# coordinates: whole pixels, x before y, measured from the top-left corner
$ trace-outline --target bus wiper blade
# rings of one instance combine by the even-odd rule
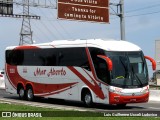
[[[143,84],[139,78],[136,74],[134,74],[136,78],[137,78],[141,85],[142,87],[143,85]]]
[[[129,73],[128,70],[128,69],[123,62],[121,58],[120,57],[120,61],[123,66],[125,70],[125,79]]]
[[[142,87],[143,85],[143,84],[141,80],[139,78],[135,73],[132,65],[132,70],[133,74],[137,79],[139,82]]]

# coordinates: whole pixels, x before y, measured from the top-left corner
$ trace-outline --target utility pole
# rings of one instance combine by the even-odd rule
[[[121,40],[125,40],[125,25],[124,12],[124,0],[120,0],[120,16],[119,14],[120,19],[120,23],[121,35]]]
[[[125,23],[124,10],[124,0],[120,0],[119,3],[110,3],[110,5],[115,6],[116,6],[117,10],[117,12],[113,9],[111,9],[115,12],[110,14],[115,15],[119,17],[120,19],[120,32],[121,40],[125,40]]]

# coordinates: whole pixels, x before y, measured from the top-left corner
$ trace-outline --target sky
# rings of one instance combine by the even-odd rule
[[[74,21],[64,20],[57,20],[57,9],[40,8],[36,8],[30,7],[30,15],[37,15],[41,16],[41,20],[31,20],[31,25],[33,33],[33,39],[35,43],[39,43],[50,42],[55,40],[72,39],[93,39],[91,38],[113,39],[120,40],[120,18],[114,15],[110,15],[110,24],[105,24],[85,22]],[[125,26],[126,40],[135,44],[142,48],[144,54],[149,56],[153,58],[155,57],[155,40],[160,40],[160,0],[124,0],[125,18]],[[22,23],[22,19],[18,18],[10,18],[0,17],[0,64],[0,69],[4,69],[5,48],[8,46],[14,46],[19,44],[20,36],[20,32]],[[14,5],[14,14],[22,14],[23,9],[22,6]],[[150,78],[152,75],[151,63],[148,62],[148,66]],[[112,9],[116,10],[115,6],[110,6],[110,13],[115,13]],[[110,3],[118,3],[120,0],[110,0]],[[55,4],[56,4],[56,0],[50,0]]]

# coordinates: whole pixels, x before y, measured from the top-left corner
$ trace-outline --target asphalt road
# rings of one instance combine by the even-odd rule
[[[4,102],[18,104],[23,104],[32,106],[36,106],[48,108],[61,109],[66,110],[70,110],[87,111],[101,112],[116,111],[160,111],[160,102],[149,101],[148,103],[129,104],[124,108],[119,108],[116,106],[112,105],[108,105],[98,104],[94,105],[94,107],[90,108],[85,107],[85,105],[83,103],[79,102],[68,101],[53,99],[45,99],[40,98],[33,101],[32,102],[23,100],[19,100],[18,95],[12,95],[5,92],[6,91],[1,89],[0,92],[0,102],[2,103]]]

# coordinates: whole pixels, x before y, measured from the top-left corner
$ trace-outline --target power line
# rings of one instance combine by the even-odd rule
[[[160,4],[153,4],[155,5],[151,5],[149,6],[136,9],[127,11],[124,13],[129,13],[139,11],[147,9],[156,7],[160,6]]]
[[[70,34],[65,28],[59,21],[60,20],[55,21],[58,22],[59,25],[70,38],[72,38],[72,36]],[[49,12],[52,14],[50,10]],[[54,17],[56,18],[55,15]]]
[[[57,28],[55,25],[50,22],[50,23],[57,32],[59,34],[60,34],[61,37],[65,38]],[[45,13],[40,9],[38,10],[46,17]],[[53,34],[55,35],[54,32]]]
[[[51,1],[51,0],[48,2],[50,3],[46,2],[49,0],[43,0],[43,3],[42,0],[30,0],[29,5],[31,7],[35,7],[46,8],[53,9],[57,9],[56,4],[53,4]],[[14,0],[13,4],[14,4],[18,5],[23,6],[27,4],[25,3],[21,0]],[[13,2],[8,2],[11,3]]]
[[[115,13],[109,13],[112,15],[117,15],[117,13],[110,5],[110,9]]]
[[[127,14],[134,12],[143,10],[156,7],[160,6],[160,4],[155,4],[148,6],[136,9],[127,11],[124,13]],[[155,12],[141,13],[142,14],[128,15],[124,16],[125,18],[130,17],[135,17],[148,15],[160,13],[160,11],[153,11]],[[110,9],[115,13],[110,13],[111,15],[115,15],[119,16],[119,14],[117,14],[117,13],[110,5]],[[113,18],[109,18],[112,19],[116,19],[119,17],[115,17]],[[111,3],[110,3],[111,5],[113,4]],[[114,4],[117,5],[119,4]]]
[[[47,26],[43,21],[40,21],[41,23],[51,35],[54,34]],[[55,35],[53,36],[57,39],[59,38]]]
[[[36,21],[33,27],[37,28],[43,35],[44,33],[45,38],[49,40],[47,41],[51,41],[47,34],[39,27],[39,24],[38,26]]]
[[[156,14],[160,13],[160,11],[157,11],[153,12],[144,13],[140,14],[130,15],[125,16],[125,18],[134,17],[142,16],[149,15]],[[109,18],[112,19],[117,19],[119,17],[115,17],[113,18]]]
[[[124,16],[127,17],[132,17],[141,16],[154,14],[160,13],[160,11],[157,11],[153,12],[145,13],[133,15]]]
[[[45,20],[40,20],[40,22],[48,32],[49,33],[55,37],[55,39],[56,39],[60,38],[51,30],[50,29],[45,23],[47,23],[43,21]],[[47,17],[45,13],[39,8],[38,7],[39,12],[44,15],[45,19]],[[34,13],[35,12],[31,7],[30,11],[31,9]],[[54,28],[56,27],[54,26],[53,24]],[[57,29],[56,28],[56,30],[57,30]],[[61,34],[61,36],[62,36],[62,35]]]

